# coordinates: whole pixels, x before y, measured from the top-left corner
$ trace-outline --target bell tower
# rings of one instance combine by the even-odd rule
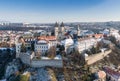
[[[55,27],[54,31],[56,39],[58,36],[59,29],[59,25],[56,21],[54,28]]]
[[[81,31],[80,30],[80,25],[78,25],[77,28],[77,36],[79,36]]]
[[[63,22],[59,25],[56,21],[55,25],[55,29],[54,32],[55,30],[55,35],[58,40],[60,40],[64,38],[65,30],[64,23]]]
[[[65,30],[64,23],[62,22],[60,26],[61,28],[62,35],[63,35]]]
[[[64,38],[65,30],[64,23],[62,22],[60,26],[60,35],[59,36],[60,40]]]

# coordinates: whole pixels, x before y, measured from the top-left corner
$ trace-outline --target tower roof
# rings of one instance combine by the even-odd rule
[[[63,27],[64,27],[64,23],[62,22],[60,26]]]
[[[56,22],[54,26],[57,27],[60,25]]]

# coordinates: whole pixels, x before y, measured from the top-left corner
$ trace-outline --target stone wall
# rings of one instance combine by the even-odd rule
[[[48,66],[51,67],[55,67],[62,68],[63,67],[63,63],[62,59],[43,59],[35,60],[37,59],[32,59],[34,56],[34,54],[31,54],[31,55],[28,53],[21,53],[20,56],[21,61],[25,64],[28,65],[32,66],[30,67],[35,67],[35,68]]]
[[[27,65],[30,65],[31,57],[30,53],[20,53],[20,58],[23,63]]]
[[[43,66],[55,67],[62,68],[63,67],[63,63],[61,59],[60,60],[52,59],[43,59],[45,60],[42,59],[40,60],[32,60],[31,63],[31,67],[45,67]]]

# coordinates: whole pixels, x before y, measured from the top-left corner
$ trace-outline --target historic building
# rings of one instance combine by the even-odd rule
[[[56,36],[57,40],[62,40],[65,36],[64,37],[65,31],[65,29],[63,21],[60,26],[56,21],[55,26],[55,38]]]
[[[38,39],[35,44],[35,52],[40,52],[43,56],[50,48],[51,47],[55,46],[55,48],[57,44],[56,37],[54,36],[41,36],[39,37],[38,38]]]
[[[80,25],[78,25],[77,28],[77,36],[80,36],[81,30],[80,29]]]

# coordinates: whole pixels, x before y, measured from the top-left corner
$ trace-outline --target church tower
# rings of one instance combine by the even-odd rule
[[[60,26],[56,21],[55,26],[55,35],[58,40],[60,40],[64,38],[65,30],[64,23],[62,22]]]
[[[55,36],[57,39],[59,30],[59,25],[56,21],[54,28],[55,26],[54,32],[55,30],[54,34],[55,32]]]
[[[60,29],[59,36],[59,40],[60,40],[64,38],[65,30],[64,23],[62,22],[60,26],[60,27],[59,31]]]
[[[78,25],[77,28],[77,36],[80,36],[80,31],[81,33],[80,29],[80,25]]]
[[[62,36],[64,34],[65,30],[64,23],[62,22],[60,26],[61,28]]]

